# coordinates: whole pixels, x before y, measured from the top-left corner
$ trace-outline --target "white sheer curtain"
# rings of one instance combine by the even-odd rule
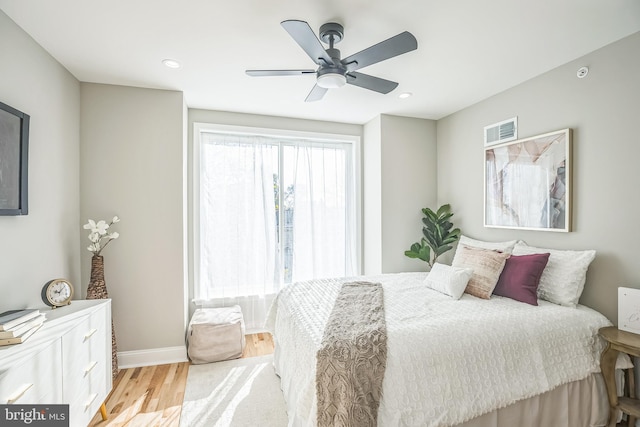
[[[261,328],[270,303],[280,284],[279,254],[276,227],[274,189],[274,177],[278,172],[278,146],[259,137],[203,133],[201,137],[200,167],[200,253],[199,286],[195,286],[196,305],[207,307],[227,306],[237,304],[241,305],[247,329]]]
[[[352,143],[326,142],[252,135],[199,132],[199,255],[196,264],[198,281],[194,285],[194,304],[201,307],[217,307],[238,304],[242,309],[247,331],[262,330],[268,309],[279,288],[289,282],[319,278],[357,275],[355,178]]]
[[[348,178],[353,175],[350,145],[344,144],[325,144],[309,142],[283,146],[285,168],[284,177],[284,186],[292,186],[295,190],[293,214],[293,243],[292,282],[317,278],[350,276],[356,274],[355,259],[355,240],[350,238],[355,226],[353,211],[355,207],[355,197],[350,195],[353,182]]]

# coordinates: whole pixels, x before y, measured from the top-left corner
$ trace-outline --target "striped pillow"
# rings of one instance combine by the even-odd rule
[[[489,299],[497,283],[506,261],[510,254],[494,250],[471,247],[464,245],[459,245],[456,256],[452,264],[454,267],[471,268],[473,273],[465,290],[465,292],[479,298]]]
[[[459,249],[462,245],[469,247],[474,247],[478,248],[496,250],[507,253],[511,254],[514,247],[518,241],[517,240],[496,242],[494,241],[487,241],[479,240],[468,237],[464,235],[461,235],[457,245]],[[458,256],[458,250],[454,254],[453,263]]]

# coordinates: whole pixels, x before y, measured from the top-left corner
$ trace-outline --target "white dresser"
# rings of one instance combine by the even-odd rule
[[[111,362],[111,300],[74,300],[70,305],[53,310],[49,307],[39,307],[41,312],[45,313],[47,318],[43,326],[23,343],[11,346],[0,347],[0,404],[14,403],[19,404],[70,404],[69,420],[72,427],[86,427],[105,400],[112,387]]]

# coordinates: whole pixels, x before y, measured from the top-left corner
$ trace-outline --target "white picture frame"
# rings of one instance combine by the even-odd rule
[[[571,232],[571,186],[572,182],[571,145],[571,128],[486,147],[484,151],[485,166],[484,183],[484,227],[564,232]]]

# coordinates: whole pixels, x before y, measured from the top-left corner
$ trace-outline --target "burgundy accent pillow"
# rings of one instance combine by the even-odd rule
[[[522,302],[537,306],[537,290],[541,276],[547,264],[550,254],[547,253],[517,256],[513,255],[508,258],[494,290],[493,294],[510,298]]]

